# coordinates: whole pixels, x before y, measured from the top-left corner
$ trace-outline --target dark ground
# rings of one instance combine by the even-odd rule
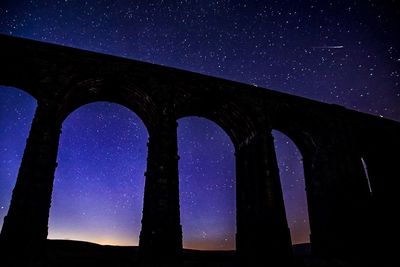
[[[121,267],[130,266],[128,267],[141,266],[138,262],[138,247],[106,246],[86,242],[61,240],[48,240],[47,249],[47,267],[64,267],[68,266],[79,267],[88,267],[92,266],[101,267]],[[183,267],[198,267],[202,266],[213,267],[239,267],[234,255],[234,251],[205,251],[189,250],[185,249],[183,253]],[[336,266],[341,267],[364,266],[371,266],[388,267],[397,266],[396,264],[374,263],[366,261],[360,261],[356,263],[351,263],[338,260],[324,260],[315,258],[310,255],[310,244],[303,244],[294,246],[294,251],[295,257],[293,267],[330,267]]]

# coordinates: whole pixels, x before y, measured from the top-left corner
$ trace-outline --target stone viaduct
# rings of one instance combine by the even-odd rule
[[[107,101],[121,104],[136,113],[146,125],[149,135],[144,201],[139,247],[143,259],[156,259],[167,262],[178,260],[182,249],[182,233],[180,221],[177,138],[177,120],[187,116],[198,116],[210,119],[221,127],[230,137],[235,147],[237,192],[237,219],[236,252],[239,259],[245,263],[259,262],[263,265],[290,261],[292,255],[290,235],[286,218],[271,130],[276,129],[290,137],[300,150],[303,158],[311,233],[312,252],[316,255],[329,258],[386,257],[394,255],[398,247],[393,247],[393,242],[399,242],[400,238],[395,212],[399,210],[400,148],[400,123],[347,109],[341,106],[323,103],[266,89],[162,66],[86,51],[19,38],[0,35],[0,85],[16,87],[28,93],[36,99],[38,104],[27,141],[8,213],[5,218],[0,237],[2,258],[17,254],[19,259],[33,261],[43,253],[48,232],[48,221],[59,140],[63,121],[69,114],[83,105],[97,101]],[[369,181],[362,161],[367,167]]]

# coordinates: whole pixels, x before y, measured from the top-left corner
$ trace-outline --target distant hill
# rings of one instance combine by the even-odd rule
[[[121,246],[115,246],[101,245],[88,242],[65,240],[48,240],[47,245],[47,262],[49,267],[58,266],[62,267],[65,266],[83,267],[94,266],[100,267],[105,266],[134,266],[137,260],[137,253],[138,249],[137,247]]]

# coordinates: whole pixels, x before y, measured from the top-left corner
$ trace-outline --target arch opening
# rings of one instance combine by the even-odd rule
[[[236,188],[234,146],[230,138],[216,123],[201,117],[185,117],[178,121],[178,149],[180,157],[179,165],[180,187],[180,200],[181,222],[183,230],[183,247],[188,249],[211,250],[235,250],[236,218]]]
[[[36,99],[32,96],[24,91],[17,88],[11,87],[0,86],[0,172],[0,229],[2,228],[4,218],[8,211],[11,200],[12,192],[15,185],[18,172],[22,159],[26,143],[29,133],[37,104]]]
[[[118,104],[106,102],[95,102],[81,107],[69,115],[63,122],[63,130],[61,135],[58,156],[58,166],[55,176],[49,222],[49,239],[65,239],[87,241],[101,244],[116,245],[138,245],[142,214],[144,187],[144,174],[146,166],[148,133],[145,126],[138,116],[130,110]]]
[[[287,220],[290,231],[292,245],[306,244],[310,244],[310,228],[305,179],[301,153],[294,142],[287,136],[281,132],[274,129],[272,132],[274,139],[276,154],[283,194]]]

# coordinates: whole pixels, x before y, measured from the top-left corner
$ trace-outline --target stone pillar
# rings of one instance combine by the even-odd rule
[[[270,130],[265,130],[254,135],[245,140],[238,148],[236,152],[237,182],[237,252],[244,265],[249,266],[286,265],[291,263],[292,259],[292,252],[290,236],[290,232],[287,223],[279,174],[272,136]]]
[[[311,241],[313,253],[324,258],[350,259],[355,258],[367,258],[371,253],[370,249],[371,217],[371,195],[369,191],[360,156],[354,152],[349,141],[341,134],[330,131],[329,138],[315,138],[318,149],[312,153],[304,155],[304,170],[307,183],[307,187],[311,232]]]
[[[36,110],[22,160],[8,213],[4,220],[3,226],[0,237],[1,249],[1,253],[8,257],[12,262],[16,261],[33,262],[37,260],[44,247],[48,232],[48,220],[55,169],[57,165],[56,161],[61,127],[60,123],[56,120],[57,106],[49,102],[40,101]]]
[[[139,245],[140,253],[143,260],[147,262],[157,262],[161,264],[173,264],[179,261],[182,248],[182,231],[180,223],[179,192],[178,163],[179,157],[177,153],[178,149],[177,144],[177,123],[173,115],[164,113],[161,121],[157,124],[157,128],[149,132],[147,168],[145,186],[142,226]]]
[[[396,145],[396,141],[390,142],[390,145],[386,144],[389,136],[385,136],[382,140],[377,140],[371,141],[374,145],[367,144],[369,152],[365,153],[364,158],[369,176],[372,189],[371,199],[373,208],[369,212],[373,217],[369,220],[374,223],[368,230],[366,234],[372,242],[370,245],[374,251],[370,253],[384,266],[397,261],[398,246],[395,240],[400,240],[400,233],[396,230],[398,226],[397,212],[398,208],[398,191],[400,187],[400,183],[399,179],[400,175],[400,158],[395,156],[400,150],[400,144]],[[396,135],[400,136],[400,132]]]

